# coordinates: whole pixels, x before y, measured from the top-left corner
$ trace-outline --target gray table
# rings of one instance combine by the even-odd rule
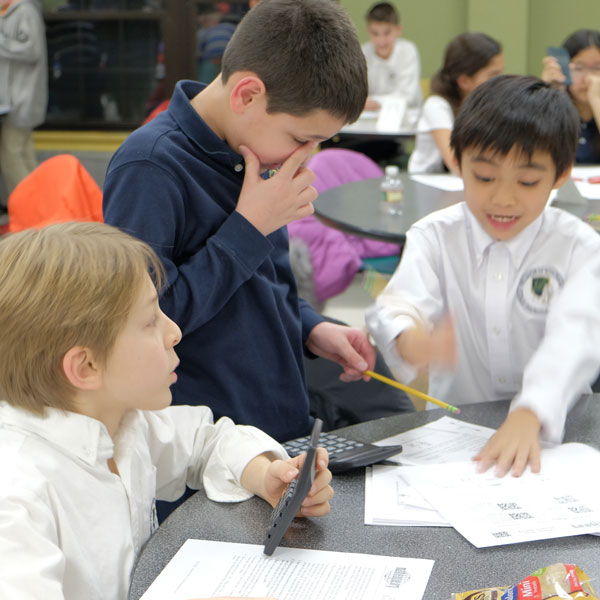
[[[315,213],[324,223],[347,232],[375,239],[396,243],[404,242],[405,234],[413,223],[432,212],[449,206],[463,200],[463,192],[449,192],[413,181],[406,173],[401,175],[404,186],[403,201],[403,211],[401,215],[389,215],[382,211],[382,194],[379,188],[382,178],[368,179],[342,185],[322,192],[314,203]]]
[[[424,527],[420,528],[372,526],[364,526],[364,469],[355,472],[336,476],[333,485],[336,493],[330,515],[320,519],[297,519],[286,535],[285,545],[312,549],[379,554],[434,559],[435,564],[424,596],[425,600],[449,600],[451,592],[487,586],[516,583],[538,568],[557,562],[577,564],[595,580],[596,592],[600,586],[600,538],[588,535],[482,549],[475,548],[452,528]],[[201,490],[173,512],[147,544],[141,555],[133,576],[130,599],[137,600],[185,541],[191,538],[258,544],[263,541],[272,508],[258,497],[238,504],[221,504],[210,502]],[[351,439],[375,441],[435,420],[448,413],[440,409],[394,416],[338,430]],[[600,448],[600,395],[589,395],[581,399],[568,417],[565,441],[579,441]],[[508,401],[461,406],[460,419],[496,428],[502,423],[506,415]],[[598,473],[590,473],[590,477],[597,477]]]
[[[404,207],[401,215],[389,215],[382,211],[382,194],[379,188],[382,178],[368,179],[342,185],[322,192],[314,203],[315,213],[320,220],[328,225],[346,232],[374,239],[396,243],[404,243],[405,234],[413,223],[432,212],[445,208],[464,199],[463,191],[445,191],[413,180],[406,172],[400,175],[404,185],[403,203]],[[583,204],[564,201],[555,201],[552,205],[582,217],[590,213],[600,213],[600,200],[583,200]]]

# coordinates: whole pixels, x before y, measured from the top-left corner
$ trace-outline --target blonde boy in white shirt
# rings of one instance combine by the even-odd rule
[[[540,470],[540,437],[556,442],[561,441],[567,412],[582,392],[588,391],[600,365],[600,236],[579,219],[556,208],[546,208],[551,189],[558,188],[569,178],[577,144],[578,118],[567,95],[534,77],[500,76],[480,86],[466,100],[454,124],[451,142],[464,182],[465,202],[427,216],[410,229],[400,266],[367,315],[367,324],[390,368],[399,379],[410,380],[420,366],[429,365],[431,394],[454,404],[503,399],[513,399],[507,419],[476,457],[483,471],[495,462],[497,475],[520,475],[529,463],[534,473]]]
[[[159,309],[157,292],[164,277],[162,263],[148,245],[112,227],[98,223],[70,223],[15,234],[0,240],[0,388],[3,400],[0,409],[0,598],[126,600],[136,557],[157,526],[154,505],[155,499],[177,500],[187,484],[196,489],[204,487],[209,498],[230,503],[258,494],[274,506],[286,485],[297,475],[301,460],[289,459],[277,442],[253,427],[236,426],[226,417],[213,424],[211,411],[207,407],[169,406],[178,359],[174,349],[181,337],[180,328]],[[332,494],[326,453],[319,449],[317,477],[301,513],[313,516],[327,514]]]
[[[393,5],[387,2],[381,2],[372,6],[366,16],[368,33],[370,41],[361,46],[367,62],[369,96],[365,106],[365,110],[378,110],[386,99],[401,98],[406,99],[407,107],[415,126],[422,100],[422,92],[420,82],[420,56],[414,43],[401,37],[402,29],[398,13]]]

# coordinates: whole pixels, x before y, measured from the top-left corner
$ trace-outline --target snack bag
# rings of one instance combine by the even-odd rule
[[[600,600],[592,588],[589,578],[578,566],[558,563],[538,570],[514,586],[510,586],[482,589],[452,594],[452,600],[564,600],[568,598],[575,600]]]

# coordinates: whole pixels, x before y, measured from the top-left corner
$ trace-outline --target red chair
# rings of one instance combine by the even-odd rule
[[[9,217],[8,232],[15,232],[34,227],[39,228],[51,223],[71,221],[103,221],[102,206],[102,190],[76,157],[66,154],[55,156],[43,162],[29,175],[18,184],[9,197],[8,204],[8,213]]]

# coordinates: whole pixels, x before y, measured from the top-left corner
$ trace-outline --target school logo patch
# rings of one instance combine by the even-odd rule
[[[546,313],[553,295],[561,289],[564,283],[564,279],[560,273],[552,267],[540,267],[530,270],[523,274],[519,282],[517,290],[517,296],[519,301],[524,308],[531,312],[538,313]]]

